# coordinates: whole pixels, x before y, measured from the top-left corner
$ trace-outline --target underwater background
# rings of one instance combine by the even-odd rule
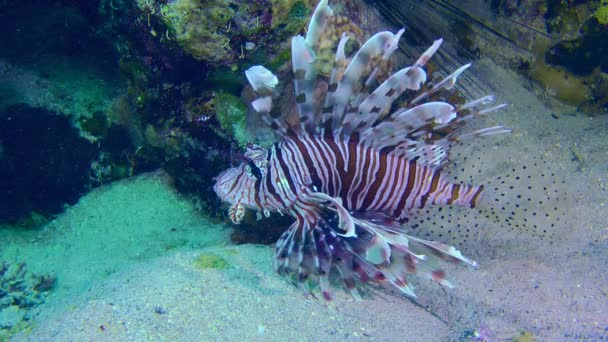
[[[394,288],[374,286],[363,289],[363,302],[354,301],[338,281],[332,282],[334,299],[330,303],[308,295],[272,269],[273,245],[292,220],[277,214],[260,220],[250,211],[240,225],[231,225],[226,208],[212,190],[213,178],[237,161],[248,142],[270,145],[275,139],[249,104],[255,97],[244,76],[245,69],[260,63],[286,79],[291,71],[290,37],[304,32],[317,1],[273,0],[102,0],[90,1],[56,0],[0,1],[0,155],[0,340],[183,340],[188,341],[235,340],[518,341],[608,341],[608,87],[608,1],[431,0],[330,0],[339,19],[328,35],[328,49],[316,57],[331,64],[336,48],[329,42],[347,31],[359,45],[378,30],[406,28],[394,57],[398,66],[410,64],[439,36],[445,42],[426,67],[431,81],[440,79],[465,63],[474,65],[461,77],[450,98],[459,103],[491,93],[510,107],[483,118],[480,127],[499,124],[514,128],[510,135],[467,142],[453,147],[453,157],[445,172],[452,178],[482,184],[503,176],[512,186],[503,196],[506,203],[521,203],[521,212],[508,222],[481,211],[427,208],[408,223],[417,235],[449,243],[480,263],[479,271],[453,266],[447,270],[458,287],[450,290],[420,278],[413,281],[418,299],[409,299]]]

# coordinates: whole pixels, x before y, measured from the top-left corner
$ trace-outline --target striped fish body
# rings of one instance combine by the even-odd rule
[[[422,208],[427,204],[440,205],[460,205],[474,208],[484,187],[449,183],[438,169],[423,165],[399,155],[392,149],[380,150],[346,138],[328,138],[304,136],[289,139],[262,153],[259,148],[251,148],[251,151],[258,151],[257,161],[219,176],[215,192],[222,193],[219,188],[223,183],[231,184],[231,191],[225,191],[222,200],[239,199],[242,206],[262,212],[267,211],[290,211],[303,192],[321,192],[335,198],[339,198],[347,210],[355,212],[367,212],[380,213],[399,221],[406,220],[413,209]],[[242,180],[240,185],[230,182],[235,175]]]
[[[421,208],[428,204],[440,205],[444,204],[474,207],[481,194],[483,186],[471,186],[449,183],[437,168],[421,165],[416,162],[399,155],[392,148],[380,149],[344,138],[324,138],[307,136],[290,139],[278,145],[270,151],[270,162],[278,177],[261,182],[264,186],[259,188],[267,202],[279,202],[281,198],[296,199],[299,192],[311,189],[340,199],[346,209],[355,212],[369,212],[380,213],[400,221],[406,219],[413,209]],[[289,187],[281,186],[277,180],[287,180],[283,184]],[[291,202],[286,202],[285,206],[290,206]]]
[[[424,66],[441,44],[441,39],[434,42],[412,66],[401,69],[379,84],[376,77],[397,45],[402,32],[381,32],[373,36],[348,60],[345,55],[346,34],[338,41],[331,77],[317,80],[315,58],[323,31],[334,16],[326,0],[321,0],[313,14],[305,37],[297,36],[292,39],[292,64],[294,76],[295,106],[299,121],[289,120],[283,115],[272,113],[272,102],[279,79],[263,66],[254,66],[246,71],[247,79],[258,96],[251,106],[282,140],[267,150],[251,144],[244,155],[242,163],[221,173],[216,179],[214,190],[223,201],[230,203],[229,217],[237,225],[248,208],[268,216],[273,212],[286,213],[294,218],[294,222],[276,242],[274,265],[279,273],[291,275],[302,283],[318,282],[324,297],[329,298],[329,272],[338,269],[347,289],[358,299],[356,282],[389,282],[409,296],[415,296],[407,276],[413,274],[452,287],[440,265],[446,261],[477,267],[477,263],[464,256],[456,249],[440,242],[423,240],[407,233],[407,220],[416,209],[429,205],[455,205],[475,207],[482,194],[483,186],[451,184],[440,172],[449,159],[450,141],[509,132],[505,127],[496,126],[465,133],[462,129],[468,121],[504,106],[477,109],[493,102],[492,95],[456,107],[444,102],[427,102],[433,93],[454,86],[458,76],[470,65],[465,65],[422,92],[422,84],[427,81]],[[390,104],[406,92],[411,95],[402,108],[394,110]],[[319,83],[325,83],[326,94],[319,102],[313,95]]]
[[[406,294],[413,296],[413,291],[405,279],[405,273],[419,274],[451,287],[442,269],[417,268],[418,263],[433,259],[444,259],[476,266],[475,262],[466,258],[452,247],[436,242],[420,240],[407,235],[399,222],[406,221],[412,210],[427,205],[458,205],[474,207],[484,187],[449,183],[438,169],[401,156],[394,148],[378,149],[350,139],[306,136],[288,138],[267,151],[251,145],[246,153],[246,162],[221,174],[217,179],[215,190],[222,199],[233,204],[229,211],[233,223],[238,224],[243,216],[244,208],[253,209],[268,216],[270,212],[276,211],[293,216],[297,220],[276,244],[275,268],[281,273],[289,274],[295,273],[301,281],[314,277],[320,280],[324,298],[330,298],[326,277],[335,259],[341,260],[338,267],[348,289],[358,299],[354,278],[368,282],[389,280]],[[321,210],[327,206],[337,213],[334,218]],[[355,221],[348,226],[346,216]],[[403,262],[391,261],[398,256]]]

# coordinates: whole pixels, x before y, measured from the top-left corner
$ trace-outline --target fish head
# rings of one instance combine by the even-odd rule
[[[215,179],[215,183],[213,189],[220,199],[231,204],[239,203],[244,206],[251,209],[260,209],[256,201],[256,182],[262,181],[266,173],[266,168],[268,163],[267,158],[268,151],[256,145],[250,144],[247,149],[239,165],[228,169],[219,174]]]

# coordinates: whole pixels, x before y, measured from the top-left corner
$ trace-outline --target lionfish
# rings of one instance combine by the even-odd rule
[[[345,47],[349,36],[343,34],[336,48],[334,64],[323,99],[315,101],[314,93],[319,80],[315,59],[319,49],[320,37],[334,13],[326,0],[321,0],[313,13],[305,36],[299,35],[292,38],[291,49],[297,121],[286,119],[286,115],[271,115],[272,99],[279,79],[264,66],[254,66],[246,71],[246,77],[258,96],[251,106],[282,140],[267,150],[250,143],[240,165],[226,170],[217,177],[214,190],[222,200],[230,203],[229,215],[234,225],[242,221],[246,207],[268,216],[273,212],[288,213],[296,221],[282,234],[275,246],[274,266],[279,273],[289,275],[300,281],[318,284],[324,298],[329,300],[329,273],[336,267],[347,289],[358,299],[357,283],[390,283],[409,296],[416,297],[406,275],[411,274],[430,279],[448,287],[454,287],[440,266],[442,261],[461,263],[477,268],[478,264],[453,247],[441,242],[426,240],[407,234],[407,221],[416,209],[429,205],[455,205],[474,208],[482,196],[484,186],[449,183],[441,169],[447,162],[451,142],[467,138],[509,132],[508,128],[495,126],[467,133],[462,132],[466,121],[503,107],[499,105],[479,110],[492,104],[495,98],[487,96],[456,107],[448,103],[428,100],[439,90],[453,88],[459,75],[471,65],[464,65],[431,87],[423,88],[427,78],[424,67],[442,43],[442,39],[436,40],[413,65],[395,72],[380,83],[377,76],[395,49],[404,30],[379,32],[366,41],[350,59],[345,56]],[[414,95],[397,109],[392,108],[392,103],[406,91]]]

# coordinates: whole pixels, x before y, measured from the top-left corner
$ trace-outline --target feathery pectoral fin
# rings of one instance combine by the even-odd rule
[[[406,234],[400,224],[393,219],[380,213],[353,214],[348,212],[342,205],[340,199],[318,192],[305,193],[302,202],[309,210],[296,221],[281,237],[276,245],[275,267],[281,273],[294,275],[302,285],[309,279],[319,283],[324,297],[330,300],[328,274],[334,265],[340,274],[345,286],[356,299],[360,299],[356,286],[356,280],[367,283],[389,282],[408,296],[416,297],[413,287],[406,277],[411,274],[432,280],[450,288],[455,287],[447,278],[441,261],[461,262],[477,268],[476,262],[464,256],[453,247],[439,242],[423,240]],[[314,210],[315,205],[329,209],[329,211]]]
[[[274,261],[275,269],[281,274],[291,275],[303,286],[307,286],[309,281],[318,283],[324,299],[330,300],[329,279],[330,270],[334,266],[338,269],[344,282],[345,287],[349,290],[355,299],[361,299],[356,287],[355,279],[356,275],[354,266],[357,262],[355,258],[355,254],[344,238],[340,237],[322,217],[311,213],[307,217],[296,220],[290,227],[279,239],[276,244]]]
[[[353,243],[355,249],[377,268],[384,278],[409,296],[415,296],[413,289],[406,279],[407,274],[414,274],[421,277],[433,280],[447,287],[455,287],[452,283],[446,279],[446,273],[439,264],[440,260],[447,260],[455,262],[461,262],[477,268],[478,264],[474,261],[464,256],[455,248],[440,242],[423,240],[407,234],[398,223],[387,218],[381,221],[364,218],[359,218],[355,215],[353,219],[359,235],[369,237]]]
[[[339,220],[338,227],[344,232],[343,234],[337,233],[344,237],[356,237],[355,226],[351,215],[342,204],[341,198],[337,197],[332,197],[324,193],[317,192],[309,193],[305,200],[317,203],[330,202],[331,207],[337,212]]]

